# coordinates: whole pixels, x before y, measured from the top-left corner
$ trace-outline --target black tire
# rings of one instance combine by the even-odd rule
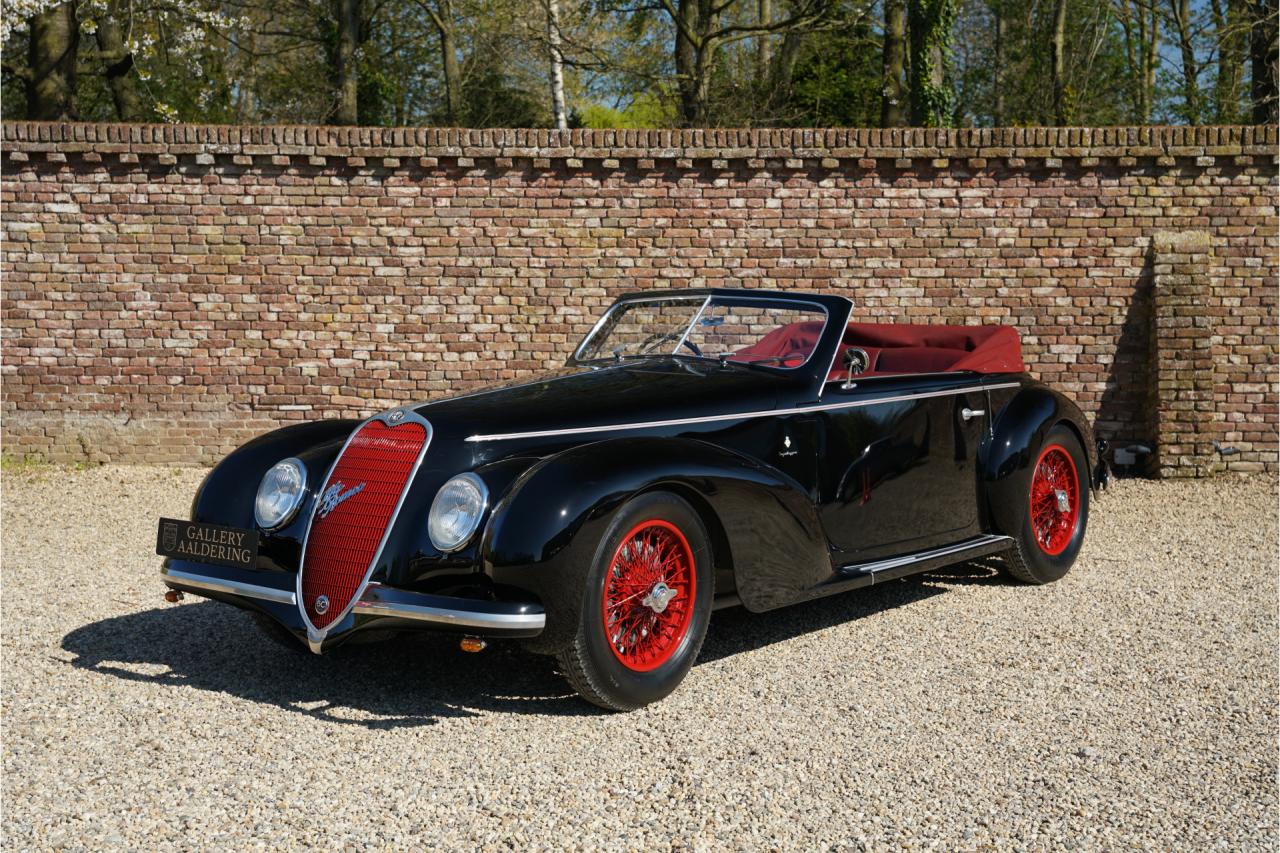
[[[576,635],[570,645],[556,656],[561,670],[573,689],[586,701],[612,711],[630,711],[664,698],[679,685],[693,665],[705,637],[714,598],[714,573],[710,540],[698,514],[682,498],[666,492],[650,492],[634,498],[617,511],[596,550],[588,576]],[[607,580],[625,538],[650,522],[658,522],[662,529],[673,526],[684,539],[692,559],[693,603],[682,632],[662,647],[671,649],[668,656],[656,655],[661,662],[652,664],[653,668],[641,672],[623,662],[624,651],[615,651],[607,634],[605,602]]]
[[[1026,506],[1023,519],[1010,549],[1001,555],[1004,572],[1020,582],[1040,585],[1059,580],[1070,570],[1084,541],[1089,509],[1089,472],[1087,458],[1074,432],[1060,423],[1047,433],[1026,476],[1024,491]],[[1055,448],[1065,451],[1071,462],[1070,473],[1075,477],[1076,505],[1074,523],[1070,525],[1070,536],[1056,546],[1045,544],[1043,533],[1045,526],[1041,526],[1042,536],[1037,536],[1037,526],[1031,510],[1032,494],[1037,469],[1043,460],[1056,458]]]

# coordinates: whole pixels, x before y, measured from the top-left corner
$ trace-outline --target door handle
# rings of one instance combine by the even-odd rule
[[[983,416],[986,414],[985,410],[975,410],[966,407],[961,410],[962,419],[967,422],[973,418]]]

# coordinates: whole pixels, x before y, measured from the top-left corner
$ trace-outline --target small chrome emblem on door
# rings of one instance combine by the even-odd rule
[[[330,603],[326,595],[320,595],[316,600],[314,607],[315,613],[318,615],[324,615],[328,611]]]
[[[784,447],[786,450],[780,452],[779,457],[788,457],[796,455],[798,451],[790,450],[792,442],[789,436],[784,436]]]
[[[341,503],[363,490],[365,484],[361,483],[344,492],[342,481],[334,481],[321,496],[318,517],[325,518]]]

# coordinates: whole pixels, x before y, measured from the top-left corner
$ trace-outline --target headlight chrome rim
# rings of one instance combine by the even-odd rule
[[[483,480],[473,473],[467,472],[453,476],[441,486],[433,500],[428,516],[428,534],[434,547],[443,553],[453,553],[466,547],[474,538],[489,506],[489,492]],[[446,511],[441,505],[441,499],[451,487],[459,483],[465,483],[474,488],[478,497],[478,506],[464,530],[453,540],[445,539],[437,535],[438,513]]]
[[[255,522],[262,530],[276,530],[292,522],[296,517],[305,500],[307,479],[307,468],[301,460],[295,457],[288,457],[277,462],[263,477],[255,494],[254,511]],[[260,504],[264,489],[272,475],[282,468],[290,468],[294,470],[298,485],[295,491],[290,495],[283,511],[277,519],[264,518]]]

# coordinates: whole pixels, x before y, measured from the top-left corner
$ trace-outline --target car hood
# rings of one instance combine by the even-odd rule
[[[772,409],[781,395],[797,393],[805,384],[796,375],[710,361],[665,357],[593,366],[570,367],[545,375],[419,405],[415,410],[430,421],[438,438],[461,439],[473,435],[538,431],[634,423]]]

